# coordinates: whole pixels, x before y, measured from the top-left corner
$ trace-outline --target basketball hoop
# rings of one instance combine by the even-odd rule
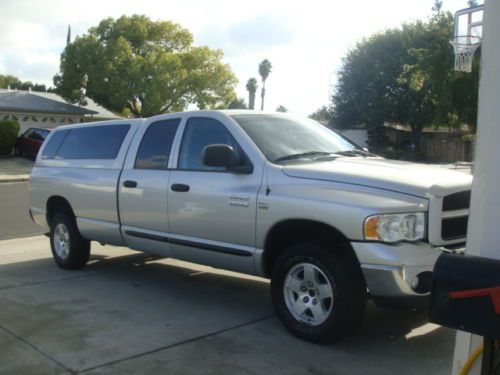
[[[473,56],[476,50],[481,44],[481,38],[477,36],[468,35],[466,36],[458,36],[453,38],[450,42],[454,49],[455,57],[455,70],[470,73],[472,69]]]

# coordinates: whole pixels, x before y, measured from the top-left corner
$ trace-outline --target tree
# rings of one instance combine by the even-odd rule
[[[279,112],[284,113],[288,112],[288,110],[284,105],[280,105],[276,108],[276,112]]]
[[[71,102],[78,102],[83,78],[87,74],[86,95],[105,107],[117,112],[127,110],[136,116],[149,116],[161,113],[184,110],[189,103],[194,103],[201,109],[227,106],[235,98],[234,87],[238,81],[229,66],[222,62],[223,53],[219,50],[212,50],[205,46],[192,46],[192,33],[177,24],[167,21],[151,21],[148,17],[140,15],[123,16],[116,20],[108,18],[101,21],[98,26],[90,28],[86,34],[76,38],[66,47],[61,56],[60,73],[53,78],[57,92]]]
[[[18,77],[11,75],[0,75],[0,88],[8,88],[9,86],[13,89],[16,88],[21,85],[21,82]]]
[[[71,42],[71,25],[68,25],[67,38],[66,45],[69,45]]]
[[[32,83],[31,81],[21,81],[18,77],[10,75],[0,75],[0,88],[7,88],[9,87],[14,90],[26,90],[26,91],[30,90],[40,92],[46,92],[47,90],[45,84]]]
[[[431,125],[457,126],[464,123],[474,126],[477,103],[477,93],[478,69],[474,69],[472,76],[453,71],[453,54],[449,44],[453,28],[453,16],[449,13],[443,13],[437,5],[434,16],[425,22],[419,21],[404,25],[400,28],[388,30],[363,40],[344,58],[335,93],[332,99],[334,107],[332,120],[335,125],[341,127],[356,125],[364,125],[377,143],[369,146],[376,149],[384,146],[383,127],[384,123],[397,123],[409,126],[412,131],[412,142],[417,151],[420,145],[420,137],[423,127]]]
[[[236,98],[230,102],[227,108],[230,109],[247,109],[247,107],[244,98]]]
[[[258,87],[257,81],[256,79],[252,77],[247,81],[246,88],[249,93],[249,104],[248,108],[252,110],[254,109],[256,92]]]
[[[319,108],[314,112],[309,115],[309,118],[313,119],[327,125],[331,123],[330,122],[332,116],[332,112],[331,108],[325,105]]]
[[[265,89],[265,83],[268,77],[271,72],[272,67],[271,63],[268,59],[264,59],[259,65],[259,75],[260,73],[262,79],[261,100],[261,111],[264,110]]]

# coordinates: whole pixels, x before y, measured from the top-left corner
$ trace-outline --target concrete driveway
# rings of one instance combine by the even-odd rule
[[[450,374],[455,332],[426,323],[426,314],[378,309],[370,304],[362,327],[352,336],[331,346],[319,346],[301,341],[289,335],[274,316],[269,298],[268,281],[172,260],[158,260],[126,249],[92,244],[92,262],[85,269],[78,271],[59,270],[52,261],[47,238],[42,236],[0,241],[0,374],[326,374]]]

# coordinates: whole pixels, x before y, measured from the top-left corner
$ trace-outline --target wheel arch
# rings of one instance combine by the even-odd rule
[[[55,214],[58,212],[63,212],[69,215],[73,218],[75,218],[75,215],[70,203],[67,199],[61,196],[56,195],[51,197],[47,200],[46,209],[46,217],[47,223],[50,227]]]
[[[276,261],[281,254],[289,247],[294,244],[302,242],[312,242],[323,246],[330,250],[335,251],[335,254],[342,257],[347,261],[354,262],[358,267],[360,274],[362,274],[357,257],[352,247],[348,238],[340,231],[336,228],[323,222],[309,219],[287,219],[274,224],[268,232],[265,239],[262,263],[263,272],[266,277],[270,277]]]

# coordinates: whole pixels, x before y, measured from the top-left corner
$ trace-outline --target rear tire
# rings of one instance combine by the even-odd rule
[[[290,247],[279,256],[273,269],[271,281],[271,295],[274,308],[278,317],[284,326],[293,334],[302,339],[317,343],[328,343],[343,337],[350,333],[360,322],[366,306],[367,294],[366,286],[357,262],[352,262],[352,257],[346,256],[344,251],[340,251],[336,254],[322,246],[312,243],[300,243]]]
[[[68,214],[62,213],[56,213],[51,222],[50,240],[53,257],[55,261],[60,268],[70,270],[82,268],[88,261],[90,254],[90,242],[82,237],[79,232],[74,218]]]

